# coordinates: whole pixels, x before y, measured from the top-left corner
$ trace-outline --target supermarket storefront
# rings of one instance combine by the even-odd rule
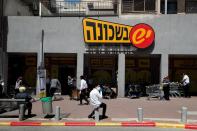
[[[34,71],[38,65],[38,61],[40,54],[40,42],[41,32],[43,29],[45,33],[44,40],[45,68],[46,67],[48,73],[60,78],[64,86],[64,92],[66,92],[66,83],[65,83],[67,75],[71,75],[77,78],[77,85],[79,86],[80,78],[79,80],[80,75],[84,74],[90,83],[96,83],[102,80],[103,81],[117,87],[118,97],[124,97],[125,91],[125,85],[130,82],[139,83],[155,84],[159,83],[163,77],[169,74],[171,81],[180,81],[181,77],[180,72],[186,72],[191,78],[193,95],[197,93],[197,90],[194,88],[196,84],[196,70],[195,65],[197,56],[195,42],[197,38],[192,35],[195,31],[194,27],[196,23],[190,21],[196,21],[197,18],[190,15],[184,16],[175,15],[162,17],[164,16],[157,17],[153,15],[148,16],[143,16],[142,18],[132,17],[125,18],[123,17],[101,17],[92,19],[86,18],[87,19],[71,17],[65,18],[61,18],[19,17],[8,17],[8,23],[9,29],[7,45],[8,59],[8,71],[7,76],[9,82],[12,78],[13,83],[15,78],[18,74],[12,70],[13,63],[14,59],[24,59],[25,66],[21,65],[23,70],[18,72],[25,77],[29,77],[24,69],[35,73]],[[36,76],[30,78],[25,78],[30,85],[34,88]],[[12,58],[14,54],[18,58]],[[178,21],[182,21],[182,23],[177,24]],[[10,76],[10,72],[15,75]],[[184,28],[186,24],[188,28]],[[32,26],[29,26],[29,21]],[[25,35],[27,37],[20,37]]]

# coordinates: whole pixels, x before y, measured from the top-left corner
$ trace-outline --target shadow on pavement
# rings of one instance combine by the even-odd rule
[[[20,116],[18,115],[0,115],[0,118],[18,118]],[[36,116],[36,114],[32,114],[29,116],[30,115],[25,115],[24,118],[27,118],[25,119],[30,118],[31,118]]]

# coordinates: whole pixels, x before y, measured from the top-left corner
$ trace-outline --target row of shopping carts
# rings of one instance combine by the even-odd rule
[[[163,99],[164,94],[163,90],[164,84],[156,84],[152,85],[146,86],[146,94],[148,95],[147,99],[150,100],[150,98],[156,98]],[[181,97],[183,94],[183,89],[181,83],[176,82],[172,82],[170,83],[169,84],[170,90],[169,92],[170,96],[175,97]]]

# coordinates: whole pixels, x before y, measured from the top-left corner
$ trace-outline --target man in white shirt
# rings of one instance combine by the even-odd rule
[[[86,82],[84,78],[84,76],[80,76],[81,82],[79,89],[80,97],[80,104],[78,105],[82,105],[83,98],[87,103],[86,103],[88,106],[89,102],[87,98],[87,89],[88,87]]]
[[[188,76],[188,74],[187,76],[184,72],[183,74],[183,77],[182,82],[184,90],[184,93],[185,97],[190,97],[189,90],[190,84],[190,80]]]
[[[103,108],[102,117],[103,118],[107,118],[106,113],[106,108],[107,108],[106,104],[102,102],[102,91],[100,85],[97,85],[90,93],[90,102],[93,107],[94,107],[94,109],[88,117],[88,118],[92,118],[96,109],[97,111],[99,108]]]
[[[50,96],[53,97],[55,92],[57,91],[61,92],[61,84],[59,80],[55,78],[53,79],[51,79],[50,86]]]

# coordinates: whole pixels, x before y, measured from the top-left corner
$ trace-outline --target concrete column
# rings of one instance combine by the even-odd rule
[[[165,14],[167,14],[167,9],[168,7],[167,6],[168,0],[165,0]]]
[[[122,0],[118,0],[118,15],[120,16],[122,12]]]
[[[7,93],[7,90],[8,86],[7,88],[8,82],[8,54],[5,52],[3,52],[3,59],[4,57],[3,62],[3,76],[5,83],[4,88],[4,92]]]
[[[84,63],[84,54],[82,53],[78,53],[77,56],[77,87],[81,86],[80,85],[80,76],[83,75]]]
[[[177,13],[180,14],[185,14],[185,0],[177,0]]]
[[[124,97],[125,91],[125,54],[122,53],[118,55],[118,72],[117,77],[118,91],[118,97]]]
[[[7,86],[8,72],[8,60],[7,53],[3,52],[2,48],[0,48],[0,74],[2,79],[4,80],[5,84],[3,88],[3,92],[6,93],[7,93]]]
[[[160,10],[161,4],[161,0],[156,0],[156,10],[157,14],[158,14],[162,13],[160,12],[161,8]]]
[[[3,52],[1,47],[0,50],[0,75],[3,79]]]
[[[161,75],[160,79],[160,83],[164,77],[168,75],[169,62],[168,55],[169,54],[162,54],[161,59],[161,67],[160,65],[161,69],[161,74],[160,77]]]

